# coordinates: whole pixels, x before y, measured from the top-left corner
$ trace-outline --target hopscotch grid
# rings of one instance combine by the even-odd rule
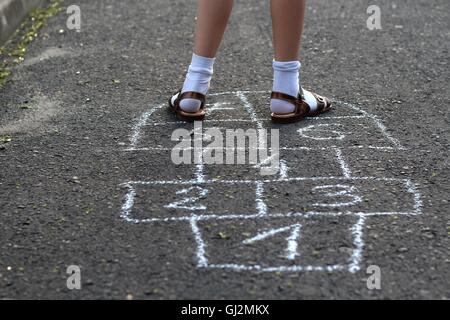
[[[422,214],[423,201],[417,187],[410,179],[367,177],[354,177],[342,153],[343,149],[371,149],[383,151],[390,151],[405,150],[398,140],[392,137],[382,122],[374,115],[352,104],[334,99],[335,102],[360,113],[362,115],[309,118],[305,118],[310,121],[325,120],[354,119],[369,118],[374,122],[385,138],[392,143],[395,147],[367,146],[357,146],[339,147],[335,146],[323,147],[283,147],[279,150],[333,150],[343,173],[343,177],[288,177],[287,172],[288,168],[281,166],[279,179],[251,180],[232,180],[206,179],[204,175],[204,169],[202,161],[195,166],[195,180],[159,181],[131,181],[121,184],[128,189],[121,211],[121,218],[130,223],[149,223],[183,221],[189,221],[197,246],[196,254],[198,268],[227,269],[266,272],[333,271],[347,270],[352,273],[359,271],[364,247],[364,229],[367,218],[372,216],[395,215],[407,215],[413,216]],[[203,240],[202,235],[197,223],[201,221],[212,220],[290,218],[302,217],[309,218],[318,216],[353,216],[358,218],[357,223],[352,226],[350,230],[352,235],[354,248],[347,267],[339,264],[330,266],[303,266],[299,265],[291,266],[265,267],[257,265],[223,264],[210,264],[206,256],[206,244]],[[407,192],[413,196],[414,212],[353,212],[349,211],[337,212],[320,212],[312,211],[304,212],[268,213],[267,206],[263,199],[264,187],[266,183],[301,181],[311,181],[332,180],[362,180],[403,182]],[[258,214],[218,214],[194,215],[179,217],[139,219],[131,218],[132,211],[136,195],[136,186],[169,184],[170,185],[187,185],[210,184],[214,183],[235,184],[255,184],[255,203]],[[147,123],[156,110],[163,109],[164,103],[152,108],[141,116],[133,127],[130,139],[130,147],[122,151],[170,151],[174,148],[154,147],[137,148],[141,137],[142,128],[148,126],[157,126],[187,124],[181,121],[172,121]],[[265,91],[245,91],[241,90],[210,94],[212,96],[235,95],[240,99],[251,120],[241,119],[204,120],[204,122],[218,123],[229,122],[246,122],[255,123],[258,129],[264,129],[263,123],[270,121],[270,119],[260,119],[248,99],[249,94],[269,93]],[[224,148],[224,149],[237,150],[241,148]],[[214,106],[225,105],[216,102]]]

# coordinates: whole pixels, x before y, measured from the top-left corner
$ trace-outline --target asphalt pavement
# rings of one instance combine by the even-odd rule
[[[24,62],[14,68],[11,80],[0,90],[0,220],[0,298],[79,299],[450,299],[450,232],[449,91],[450,3],[446,0],[377,1],[381,9],[381,30],[370,30],[366,27],[368,0],[309,1],[302,50],[302,85],[333,99],[336,108],[328,115],[285,126],[271,124],[268,107],[272,76],[271,25],[267,0],[237,1],[215,68],[205,128],[236,129],[264,128],[280,130],[282,170],[274,176],[261,176],[259,169],[251,165],[175,165],[170,157],[174,143],[169,139],[176,128],[192,129],[192,124],[179,123],[166,109],[167,98],[180,87],[191,56],[196,2],[178,0],[78,1],[82,18],[81,31],[67,30],[65,9],[50,20],[29,48]],[[80,266],[82,290],[69,290],[66,285],[68,265]],[[373,290],[367,287],[368,266],[380,267],[382,288]]]

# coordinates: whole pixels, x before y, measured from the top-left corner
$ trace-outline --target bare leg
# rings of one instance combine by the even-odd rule
[[[300,62],[298,61],[306,6],[306,0],[271,0],[271,11],[273,28],[274,60],[273,64],[274,68],[274,82],[273,91],[291,96],[295,102],[299,92],[302,94],[302,99],[309,107],[309,115],[316,115],[331,110],[331,102],[327,99],[323,97],[318,98],[311,92],[301,87],[299,83],[300,75]],[[294,104],[281,99],[273,98],[271,101],[272,116],[274,120],[283,122],[287,118],[283,118],[283,114],[297,121],[301,119],[303,115],[295,114],[300,110],[295,108]]]
[[[305,13],[306,0],[271,0],[270,4],[272,17],[273,41],[276,61],[291,61],[298,60],[299,53]]]
[[[233,6],[233,0],[198,0],[197,18],[194,51],[189,69],[182,89],[182,93],[191,92],[199,93],[205,95],[207,94],[213,74],[213,67],[216,55],[224,34]],[[194,98],[183,98],[179,101],[179,105],[182,110],[191,113],[198,113],[201,107],[201,100]],[[171,100],[173,106],[180,95],[176,94]]]
[[[198,4],[197,19],[195,41],[194,53],[200,56],[211,58],[215,57],[219,47],[227,25],[228,20],[232,10],[233,4],[233,0],[198,0]]]

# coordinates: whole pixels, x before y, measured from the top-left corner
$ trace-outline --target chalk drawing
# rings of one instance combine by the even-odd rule
[[[364,228],[368,218],[376,216],[414,216],[423,214],[423,202],[419,187],[410,179],[367,176],[355,176],[346,158],[346,150],[368,149],[377,152],[397,152],[405,149],[377,116],[353,104],[333,99],[338,107],[332,114],[306,119],[297,130],[299,139],[305,139],[317,142],[312,146],[281,146],[279,150],[296,152],[309,151],[329,151],[333,153],[337,168],[342,172],[342,176],[317,176],[311,177],[295,176],[296,172],[290,172],[287,159],[280,159],[280,172],[275,178],[265,179],[258,175],[253,179],[237,179],[209,178],[205,173],[205,166],[202,160],[202,154],[196,155],[198,160],[195,165],[192,179],[179,179],[127,181],[120,185],[127,190],[121,209],[120,216],[124,221],[135,224],[172,223],[189,223],[196,248],[195,259],[198,268],[255,272],[357,272],[361,270],[365,240]],[[247,265],[233,262],[230,255],[230,263],[215,263],[211,261],[207,252],[210,248],[202,233],[201,221],[256,221],[272,219],[307,219],[315,217],[341,218],[350,217],[356,221],[347,232],[351,237],[353,247],[345,262],[329,265],[301,265],[303,264],[266,266],[258,264]],[[232,91],[209,94],[218,101],[207,106],[207,111],[210,117],[203,121],[204,129],[209,123],[213,126],[231,123],[237,126],[252,124],[257,129],[270,128],[270,117],[263,118],[251,102],[251,98],[260,97],[269,98],[269,91]],[[232,213],[214,212],[208,208],[208,202],[215,200],[209,198],[208,186],[221,184],[229,188],[239,186],[254,190],[254,212],[238,211]],[[165,103],[150,108],[141,115],[133,126],[129,145],[122,151],[135,152],[171,151],[172,147],[161,145],[142,145],[146,130],[167,126],[168,130],[187,123],[179,121],[162,121],[159,116],[163,111]],[[282,227],[266,228],[262,230],[253,230],[255,235],[242,241],[242,246],[256,245],[264,247],[264,242],[273,237],[285,235],[286,247],[280,249],[285,259],[293,262],[302,260],[299,244],[303,239],[303,229],[308,227],[300,223],[290,223]],[[148,213],[149,217],[135,218],[136,205],[135,200],[142,188],[165,186],[169,188],[178,188],[173,193],[182,199],[161,205],[161,209],[186,211],[185,215],[155,217],[153,212]],[[280,211],[270,205],[268,196],[276,190],[270,187],[280,183],[300,186],[304,192],[310,192],[314,200],[309,205],[317,210],[305,210],[299,209]],[[397,192],[408,209],[403,211],[393,207],[384,211],[367,209],[364,195],[370,193],[373,185],[381,187],[387,182],[398,186]],[[373,124],[373,130],[363,123],[357,123],[362,130],[358,130],[358,135],[380,133],[386,144],[366,145],[345,144],[346,139],[350,133],[345,123],[350,120],[359,121],[368,121]],[[213,117],[219,111],[237,110],[240,108],[246,112],[243,117],[228,119],[217,119]],[[223,147],[224,151],[234,151],[240,148],[229,148]],[[311,190],[307,189],[306,184],[315,183]],[[341,110],[346,110],[345,114],[333,115]],[[334,145],[328,145],[334,141],[339,142]],[[257,148],[264,147],[258,142]],[[297,200],[293,199],[293,206]],[[329,144],[319,145],[325,142]]]

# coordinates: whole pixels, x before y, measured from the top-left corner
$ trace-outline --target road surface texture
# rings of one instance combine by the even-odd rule
[[[271,125],[267,102],[272,78],[271,26],[267,0],[238,0],[217,61],[204,128],[237,129],[280,129],[281,172],[265,177],[252,165],[175,165],[171,160],[171,134],[177,127],[192,129],[192,124],[179,123],[166,109],[167,97],[181,86],[190,57],[195,13],[195,1],[173,0],[78,1],[82,16],[81,32],[66,29],[66,10],[50,19],[28,51],[25,61],[14,69],[12,78],[1,91],[0,134],[3,138],[0,153],[0,298],[203,299],[404,299],[450,299],[449,214],[450,209],[449,116],[449,1],[380,1],[382,30],[368,30],[366,23],[370,1],[342,0],[309,0],[302,54],[302,84],[335,100],[335,110],[327,115],[286,126]],[[67,289],[67,266],[80,266],[82,290]],[[381,290],[368,290],[367,283],[369,265],[381,268]]]

